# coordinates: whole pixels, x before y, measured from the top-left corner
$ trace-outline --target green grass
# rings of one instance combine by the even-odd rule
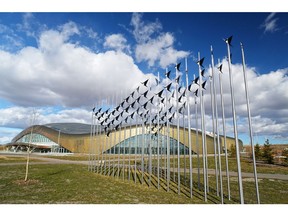
[[[258,173],[283,174],[288,175],[288,167],[281,166],[277,165],[259,164],[257,164],[256,168]],[[247,159],[248,158],[241,158],[241,171],[244,172],[248,172],[252,173],[253,171],[253,166],[252,161]],[[228,165],[229,171],[233,171],[237,172],[237,166],[236,159],[234,158],[228,158]],[[180,167],[182,168],[186,167],[186,169],[189,169],[189,162],[188,155],[187,157],[184,165],[184,158],[180,158]],[[208,157],[208,168],[211,169],[215,169],[215,162],[214,157]],[[225,158],[223,155],[221,158],[221,165],[222,171],[226,171],[226,165]],[[175,166],[177,170],[177,155],[175,158],[175,161],[172,157],[170,160],[170,165],[171,167]],[[192,164],[193,168],[197,168],[198,166],[198,162],[197,158],[193,158],[192,160]],[[203,161],[202,157],[200,157],[199,161],[199,165],[202,169],[203,165]],[[153,163],[155,165],[157,164],[157,160],[155,159],[154,158]],[[164,160],[162,160],[162,164],[164,164]],[[218,163],[216,167],[219,167]],[[217,160],[218,162],[218,157]]]
[[[41,154],[41,157],[46,158],[51,158],[64,160],[79,161],[87,161],[89,160],[89,156],[87,155],[79,154],[79,155],[77,154],[75,155],[44,155],[42,156]]]
[[[0,203],[12,204],[19,203],[31,204],[32,203],[46,203],[50,204],[55,203],[97,203],[114,204],[121,203],[125,204],[138,203],[148,203],[152,204],[159,203],[204,203],[203,200],[197,198],[189,199],[184,194],[178,195],[171,191],[168,193],[160,188],[159,192],[155,187],[149,187],[144,185],[136,184],[123,180],[101,175],[87,171],[87,166],[79,165],[31,165],[29,175],[30,183],[26,184],[21,181],[24,177],[25,169],[21,166],[0,166],[0,191],[1,189]]]
[[[138,173],[137,183],[133,183],[133,173],[131,170],[131,180],[127,181],[128,173],[126,172],[123,179],[123,172],[120,172],[120,177],[105,176],[97,173],[89,172],[85,165],[56,164],[58,165],[30,165],[29,176],[29,181],[26,183],[23,182],[25,172],[25,168],[19,165],[9,166],[0,166],[0,203],[13,204],[19,203],[28,204],[36,203],[45,204],[63,203],[104,204],[129,204],[136,203],[159,204],[177,204],[181,203],[186,204],[199,204],[206,203],[203,199],[203,192],[197,189],[197,178],[194,173],[194,182],[193,199],[189,198],[189,188],[181,187],[181,194],[177,195],[177,183],[170,182],[170,192],[166,192],[166,185],[164,180],[160,182],[160,190],[156,188],[156,178],[152,175],[150,187],[147,186],[148,176],[143,176],[147,183],[140,184],[141,175]],[[259,181],[259,187],[261,203],[270,204],[275,203],[284,204],[288,204],[288,181],[274,180],[263,179]],[[247,179],[243,178],[244,197],[245,203],[256,203],[256,199],[254,182]],[[213,175],[209,175],[209,181],[210,191],[208,195],[208,203],[220,203],[220,198],[216,196],[215,187],[215,179]],[[239,203],[238,185],[236,177],[231,177],[231,192],[232,200],[225,199],[225,203]],[[223,183],[224,194],[227,195],[227,185],[225,177]],[[182,174],[181,179],[183,184],[184,179]],[[188,179],[185,184],[189,185]],[[203,182],[201,175],[201,183]]]
[[[284,174],[288,175],[288,167],[280,166],[273,166],[265,164],[257,164],[257,172],[260,173],[280,174]],[[89,160],[89,156],[90,155],[77,154],[73,155],[53,156],[42,156],[45,157],[65,160],[80,161],[85,161]],[[253,165],[251,161],[246,158],[241,158],[241,168],[242,172],[253,172]],[[235,158],[228,158],[228,163],[229,171],[233,171],[237,172],[237,164]],[[182,155],[180,161],[180,167],[189,169],[189,162],[188,155],[186,155],[185,164],[184,163],[184,159]],[[208,159],[208,169],[215,169],[215,162],[214,157],[209,156]],[[226,166],[225,157],[221,155],[221,163],[222,171],[226,171]],[[118,155],[103,155],[103,161],[106,156],[106,160],[110,159],[111,160],[113,159],[118,160]],[[196,157],[193,157],[192,162],[193,168],[197,168],[198,164],[198,161]],[[170,164],[172,167],[174,163],[177,168],[177,156],[175,156],[175,161],[171,156]],[[128,163],[129,155],[120,155],[120,160],[125,157],[126,161],[123,163],[128,164]],[[130,159],[130,163],[134,165],[134,160],[135,156],[131,154]],[[199,160],[200,167],[203,167],[203,160],[201,156]],[[156,165],[158,160],[153,155],[153,164]],[[137,161],[141,161],[141,156],[137,156]],[[148,159],[146,156],[145,160],[147,164]],[[95,157],[96,161],[98,158],[98,154]],[[102,156],[100,154],[100,160],[102,160]],[[160,163],[164,164],[164,159]],[[92,160],[92,155],[90,157]],[[218,168],[220,166],[217,164]],[[218,156],[217,159],[218,161]]]
[[[0,159],[0,164],[5,163],[22,163],[27,161],[27,157],[26,156],[20,157],[6,156],[2,156],[1,154]],[[32,162],[37,162],[42,161],[37,159],[31,158],[30,158],[29,161]]]

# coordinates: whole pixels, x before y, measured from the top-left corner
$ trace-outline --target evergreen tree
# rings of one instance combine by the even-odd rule
[[[273,159],[271,144],[269,143],[269,139],[267,139],[264,144],[262,156],[265,161],[269,164],[273,164],[273,161],[274,157]]]
[[[258,160],[259,160],[261,156],[261,152],[260,145],[257,143],[254,148],[255,155],[255,159]]]

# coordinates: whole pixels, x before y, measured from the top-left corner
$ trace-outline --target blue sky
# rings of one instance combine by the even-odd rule
[[[243,85],[242,76],[240,42],[244,43],[249,83],[253,122],[256,140],[261,144],[266,137],[273,143],[288,143],[288,95],[287,91],[288,57],[287,53],[288,43],[288,13],[268,13],[260,12],[252,13],[210,12],[170,13],[166,12],[138,13],[100,12],[21,13],[1,12],[0,17],[0,58],[1,62],[0,71],[1,84],[0,91],[0,143],[8,142],[22,129],[28,126],[29,116],[33,107],[38,108],[40,124],[71,121],[77,122],[90,123],[90,110],[100,97],[112,98],[120,88],[127,92],[135,87],[141,81],[158,72],[163,77],[166,66],[171,69],[176,62],[184,62],[184,58],[188,56],[188,65],[190,81],[198,70],[195,62],[199,51],[205,59],[204,65],[208,68],[210,61],[210,46],[213,45],[215,61],[224,62],[227,51],[223,38],[233,35],[231,51],[236,91],[238,111],[240,138],[248,143],[247,123],[243,90],[236,87]],[[229,98],[227,94],[227,121],[231,121]],[[207,123],[211,116],[207,111]],[[224,87],[228,92],[228,82]],[[232,130],[228,131],[233,136]]]

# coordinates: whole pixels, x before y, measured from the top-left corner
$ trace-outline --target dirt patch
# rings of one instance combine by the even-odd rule
[[[14,184],[21,186],[33,185],[41,183],[38,181],[40,180],[32,179],[28,179],[27,181],[21,180],[17,180],[13,181],[13,185]]]

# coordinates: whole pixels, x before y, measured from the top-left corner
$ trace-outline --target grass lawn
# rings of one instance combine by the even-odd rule
[[[129,204],[137,203],[154,204],[199,204],[206,203],[203,199],[203,192],[196,189],[198,183],[194,182],[193,198],[189,198],[189,189],[181,186],[181,194],[177,195],[177,184],[171,182],[170,192],[166,192],[165,187],[165,181],[160,181],[160,190],[155,187],[157,179],[152,175],[150,187],[145,184],[141,185],[137,179],[136,185],[133,181],[133,172],[131,172],[131,181],[127,181],[127,172],[122,180],[122,176],[123,172],[120,172],[120,179],[95,173],[89,172],[86,165],[57,164],[51,165],[30,165],[29,178],[28,182],[23,182],[25,171],[25,167],[19,165],[7,166],[0,166],[0,203],[13,204],[19,203],[26,204],[38,203],[41,204],[70,203],[77,204]],[[263,179],[259,181],[260,199],[262,203],[271,203],[288,204],[288,181],[274,180]],[[245,203],[256,203],[254,182],[249,179],[244,178],[243,181]],[[236,177],[230,177],[231,185],[232,195],[232,200],[225,199],[225,203],[238,203],[238,185]],[[209,175],[209,185],[211,189],[208,195],[208,203],[219,203],[219,199],[216,195],[212,188],[215,188],[215,181],[213,175]],[[225,177],[223,182],[224,194],[227,194],[227,186]],[[144,176],[146,183],[149,177]],[[193,180],[197,180],[196,174]],[[185,184],[190,184],[187,180]],[[139,180],[141,175],[138,175]],[[182,181],[184,176],[181,176]]]
[[[1,165],[3,163],[22,163],[27,161],[27,157],[28,156],[24,155],[20,157],[8,156],[0,155],[0,161]],[[40,162],[41,160],[36,159],[32,158],[30,158],[29,161],[34,162]]]
[[[0,203],[13,204],[20,203],[24,204],[41,203],[53,204],[57,203],[96,204],[116,204],[120,203],[124,204],[141,203],[157,204],[164,203],[168,204],[173,203],[204,203],[204,201],[198,198],[188,199],[184,194],[178,195],[173,192],[167,192],[163,190],[158,190],[154,187],[150,187],[126,181],[127,180],[118,179],[90,172],[87,171],[87,166],[79,165],[66,165],[31,165],[29,177],[30,181],[26,183],[23,182],[25,170],[22,166],[0,166]]]

